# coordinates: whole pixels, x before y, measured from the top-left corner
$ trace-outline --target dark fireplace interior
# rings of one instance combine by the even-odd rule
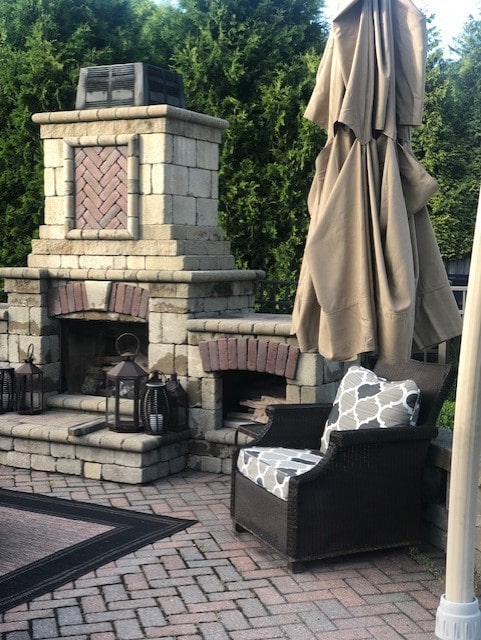
[[[236,370],[223,372],[223,410],[224,426],[236,426],[243,423],[253,422],[266,424],[267,420],[265,409],[268,404],[282,403],[286,401],[286,379],[282,377],[266,373]]]
[[[61,323],[61,360],[62,366],[61,377],[61,389],[63,393],[97,395],[101,396],[105,395],[105,373],[121,359],[117,352],[116,341],[123,333],[131,333],[139,340],[139,352],[134,361],[146,370],[148,369],[148,325],[144,323],[121,322],[117,321],[63,319]],[[122,349],[126,343],[136,346],[135,339],[126,337],[118,344]]]

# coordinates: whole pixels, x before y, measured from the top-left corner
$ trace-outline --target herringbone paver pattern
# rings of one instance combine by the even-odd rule
[[[1,487],[149,512],[197,519],[198,523],[185,531],[146,547],[27,604],[11,610],[0,616],[0,637],[4,640],[30,640],[68,638],[72,640],[135,640],[142,639],[213,640],[260,640],[276,638],[339,640],[434,640],[435,613],[443,588],[443,584],[401,550],[394,550],[316,563],[303,573],[289,574],[280,557],[264,547],[249,534],[234,534],[229,517],[229,480],[226,476],[187,471],[145,486],[133,486],[3,467],[0,471]]]
[[[125,229],[127,222],[127,145],[102,147],[98,146],[75,148],[75,173],[76,195],[75,203],[76,229]]]

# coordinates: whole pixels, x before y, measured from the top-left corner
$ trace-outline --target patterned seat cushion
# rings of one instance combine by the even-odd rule
[[[368,428],[387,428],[397,426],[415,426],[418,417],[421,393],[419,388],[413,380],[407,380],[391,382],[379,377],[372,371],[359,366],[353,366],[348,369],[339,386],[334,403],[326,423],[321,443],[321,452],[325,453],[328,447],[330,434],[334,430],[354,430]]]
[[[278,497],[284,500],[288,500],[289,479],[293,476],[301,475],[312,469],[323,457],[320,452],[302,449],[258,447],[249,447],[240,450],[237,466],[240,473]]]

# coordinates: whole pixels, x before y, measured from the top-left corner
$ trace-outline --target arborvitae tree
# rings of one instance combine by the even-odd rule
[[[451,66],[450,71],[456,99],[456,132],[465,162],[466,170],[463,182],[460,186],[466,205],[466,216],[470,211],[472,223],[468,229],[472,236],[481,180],[481,3],[477,2],[477,19],[472,18],[468,20],[458,41],[458,53],[459,57]]]
[[[424,119],[423,126],[414,132],[413,141],[416,154],[430,174],[438,181],[440,188],[429,203],[432,222],[443,258],[447,260],[465,257],[471,250],[480,180],[479,151],[479,137],[477,143],[473,140],[472,133],[475,129],[475,113],[481,110],[479,70],[481,43],[479,23],[469,21],[457,51],[457,58],[447,61],[440,46],[439,35],[435,28],[430,28],[430,48],[427,65]]]

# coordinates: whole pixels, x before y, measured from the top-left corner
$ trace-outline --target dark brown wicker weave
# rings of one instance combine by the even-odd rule
[[[429,443],[437,434],[435,421],[453,381],[454,373],[450,366],[412,361],[401,365],[378,364],[374,369],[380,376],[390,380],[414,379],[423,392],[418,426],[338,432],[332,432],[328,452],[318,465],[306,474],[290,478],[288,501],[282,500],[243,476],[237,470],[238,449],[233,457],[231,513],[236,531],[248,530],[286,557],[292,571],[301,571],[305,561],[369,550],[419,544],[421,525],[421,487],[423,467]],[[275,446],[319,450],[323,428],[331,405],[300,405],[277,405],[268,407],[269,423],[267,431],[248,446]]]

